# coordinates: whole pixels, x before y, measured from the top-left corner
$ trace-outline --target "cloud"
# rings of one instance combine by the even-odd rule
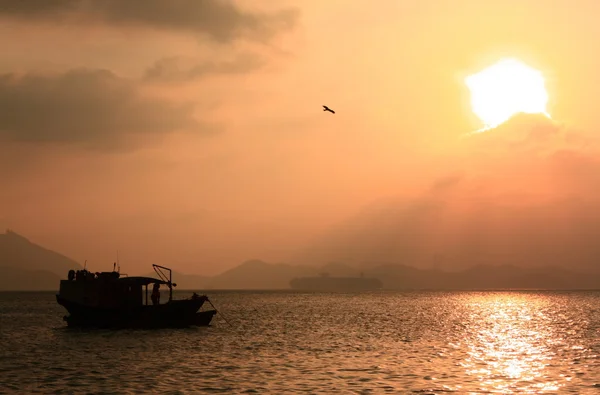
[[[462,181],[463,177],[462,174],[448,175],[450,176],[441,177],[433,183],[431,190],[432,193],[437,194],[443,193],[450,190]]]
[[[162,134],[183,128],[200,127],[193,118],[191,105],[176,105],[164,100],[145,97],[136,83],[119,77],[107,70],[76,69],[60,74],[0,74],[0,139],[19,142],[38,142],[79,143],[89,146],[113,148],[124,143],[127,137],[133,134]]]
[[[79,23],[97,20],[116,26],[137,26],[202,34],[220,42],[226,42],[243,37],[264,40],[283,30],[293,27],[298,17],[298,12],[294,9],[285,9],[271,14],[243,11],[230,1],[224,0],[173,0],[169,1],[157,0],[105,0],[97,1],[75,0],[36,0],[26,1],[0,0],[0,15],[13,18],[42,20],[63,24],[68,22]]]
[[[227,74],[225,75],[243,74],[253,71],[263,66],[264,62],[257,56],[248,54],[238,56],[235,60],[218,62],[212,61],[196,62],[190,59],[179,57],[164,58],[157,61],[149,68],[145,72],[144,79],[149,81],[166,82],[186,82],[202,78],[210,75]]]
[[[539,265],[568,266],[573,269],[600,273],[597,263],[600,249],[596,239],[600,226],[600,151],[591,149],[588,138],[573,138],[574,132],[544,117],[525,116],[516,118],[492,130],[461,140],[464,145],[456,155],[447,159],[446,168],[451,176],[438,175],[420,196],[401,196],[370,207],[336,227],[299,256],[298,260],[316,262],[339,261],[362,263],[393,262],[430,268],[435,254],[443,257],[441,267],[455,269],[481,264],[512,264],[528,267]]]
[[[0,0],[0,13],[8,15],[37,17],[38,16],[52,16],[64,12],[76,10],[83,2],[78,0],[43,0],[21,1]]]
[[[496,127],[485,131],[471,134],[465,139],[463,139],[463,143],[467,146],[488,152],[493,151],[497,152],[500,151],[504,153],[507,150],[527,150],[531,149],[538,150],[541,148],[555,148],[557,143],[562,144],[565,137],[563,126],[541,114],[530,114],[520,113]]]

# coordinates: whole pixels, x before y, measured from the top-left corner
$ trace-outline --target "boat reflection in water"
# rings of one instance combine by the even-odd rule
[[[122,276],[118,271],[94,273],[85,270],[69,271],[68,280],[61,280],[59,294],[56,295],[57,302],[65,308],[70,315],[63,317],[69,326],[108,328],[145,328],[182,327],[194,325],[203,326],[209,325],[217,310],[199,311],[205,302],[212,304],[206,295],[201,296],[194,293],[190,299],[172,300],[173,288],[177,285],[171,281],[171,269],[153,264],[153,268],[160,278]],[[169,300],[165,303],[160,303],[160,285],[165,285],[169,290]],[[152,304],[148,304],[149,284],[153,287],[151,298]]]

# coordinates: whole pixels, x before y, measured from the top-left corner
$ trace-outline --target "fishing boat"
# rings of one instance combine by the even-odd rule
[[[207,326],[217,312],[207,296],[194,294],[190,299],[173,300],[173,288],[177,286],[172,281],[171,269],[157,265],[152,265],[159,278],[121,275],[114,267],[112,272],[93,273],[87,270],[69,271],[67,280],[60,280],[60,291],[56,296],[57,302],[67,310],[70,315],[62,317],[69,327],[126,328],[153,328],[199,326]],[[160,303],[160,285],[168,287],[168,302]],[[199,311],[206,301],[214,308],[210,310]],[[148,302],[150,284],[152,286],[151,303]]]

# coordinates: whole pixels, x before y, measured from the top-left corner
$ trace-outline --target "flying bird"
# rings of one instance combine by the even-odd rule
[[[323,111],[328,111],[332,113],[333,114],[335,114],[335,111],[331,110],[331,109],[324,105],[323,106]]]

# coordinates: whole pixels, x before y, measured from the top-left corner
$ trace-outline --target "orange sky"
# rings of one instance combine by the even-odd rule
[[[253,257],[271,261],[299,262],[305,248],[326,241],[340,229],[347,232],[354,216],[373,204],[398,205],[400,211],[429,197],[438,181],[454,177],[444,195],[434,190],[444,209],[413,222],[397,221],[393,231],[372,218],[360,224],[362,233],[379,234],[378,251],[390,251],[408,243],[403,251],[421,248],[420,253],[383,256],[421,265],[434,251],[463,257],[461,261],[478,262],[464,245],[473,244],[473,229],[478,229],[478,247],[491,253],[512,248],[526,256],[543,245],[564,241],[564,249],[587,263],[596,252],[590,240],[600,226],[590,214],[599,204],[598,155],[594,141],[600,115],[595,107],[595,83],[600,64],[596,49],[600,28],[596,21],[600,6],[594,1],[507,1],[377,1],[325,1],[282,2],[259,1],[215,2],[147,0],[139,9],[130,2],[47,1],[40,5],[0,0],[0,177],[0,226],[11,228],[38,243],[108,271],[118,248],[122,267],[131,273],[148,271],[152,263],[168,264],[182,272],[215,274]],[[535,117],[500,126],[493,134],[465,140],[459,137],[482,126],[470,109],[465,77],[506,56],[516,57],[545,73],[553,124]],[[326,254],[305,259],[362,259],[342,242]],[[548,226],[564,230],[552,236],[527,237]],[[547,139],[530,132],[542,128],[553,137]],[[321,104],[329,105],[337,114],[322,113]],[[512,237],[521,233],[522,246],[516,248]],[[539,211],[531,220],[523,219],[523,212]],[[497,203],[518,205],[506,212]],[[488,201],[476,210],[471,201]],[[487,223],[475,227],[472,217]]]

